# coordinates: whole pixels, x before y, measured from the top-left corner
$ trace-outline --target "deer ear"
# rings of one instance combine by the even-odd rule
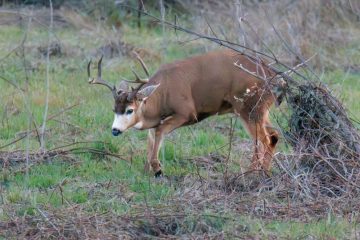
[[[121,81],[118,88],[120,90],[118,91],[123,91],[128,92],[129,89],[129,85],[127,81]]]
[[[137,91],[136,98],[139,100],[144,100],[150,96],[160,85],[161,84],[156,84],[158,85],[153,85],[146,87],[138,92]]]

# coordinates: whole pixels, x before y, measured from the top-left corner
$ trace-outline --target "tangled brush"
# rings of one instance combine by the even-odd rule
[[[285,132],[285,138],[292,146],[298,162],[296,169],[297,175],[307,176],[301,178],[307,188],[309,194],[313,196],[318,194],[330,196],[341,196],[346,193],[347,194],[357,193],[360,186],[360,136],[346,112],[340,101],[335,98],[330,91],[323,86],[308,81],[308,82],[291,89],[288,93],[288,104],[292,113],[288,122],[288,128]]]

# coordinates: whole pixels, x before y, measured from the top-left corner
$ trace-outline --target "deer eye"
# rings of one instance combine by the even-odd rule
[[[133,109],[128,109],[126,112],[127,116],[128,115],[133,113]]]

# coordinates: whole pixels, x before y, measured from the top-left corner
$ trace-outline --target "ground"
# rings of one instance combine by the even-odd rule
[[[20,23],[0,25],[0,115],[0,162],[2,166],[0,173],[0,238],[62,238],[114,238],[118,236],[136,237],[236,238],[262,239],[266,238],[315,239],[359,238],[358,211],[348,215],[336,214],[327,208],[330,204],[303,206],[291,205],[286,193],[274,192],[261,174],[240,175],[246,172],[251,154],[251,141],[236,116],[216,116],[198,124],[177,130],[168,136],[160,152],[160,157],[166,176],[159,180],[144,171],[147,131],[131,130],[116,138],[111,135],[113,101],[110,92],[102,87],[87,84],[86,65],[90,58],[95,59],[99,56],[99,49],[119,39],[123,42],[122,49],[138,49],[153,74],[161,64],[206,51],[202,40],[179,45],[175,33],[168,31],[165,39],[161,29],[138,29],[125,25],[119,30],[112,30],[100,24],[90,28],[67,25],[55,28],[50,34],[47,27],[34,20],[24,18]],[[321,74],[321,81],[328,85],[344,103],[353,119],[360,119],[360,98],[359,72],[340,69],[330,69]],[[132,79],[131,67],[142,70],[126,50],[122,50],[122,56],[104,56],[103,78],[117,84],[123,78]],[[46,127],[45,148],[39,149],[39,130],[43,122],[46,88],[47,67],[49,67],[49,108]],[[49,37],[53,47],[57,45],[48,63],[46,57]],[[278,151],[280,155],[288,153],[292,150],[281,141]],[[286,111],[286,104],[278,108],[273,108],[272,119],[280,111]],[[272,174],[276,174],[280,171],[275,164]],[[229,133],[233,128],[234,135],[230,140]]]

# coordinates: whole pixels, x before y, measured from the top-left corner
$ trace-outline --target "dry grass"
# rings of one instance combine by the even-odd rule
[[[275,231],[268,234],[264,232],[266,223],[293,221],[306,224],[339,216],[349,224],[351,228],[359,223],[359,192],[360,180],[358,148],[359,136],[343,107],[326,88],[315,83],[304,88],[302,84],[313,83],[311,70],[299,70],[305,77],[289,90],[287,99],[293,115],[277,119],[281,123],[291,118],[290,124],[283,128],[287,140],[295,146],[294,151],[288,149],[276,154],[272,176],[267,176],[261,172],[246,172],[252,144],[237,137],[230,143],[223,144],[222,149],[232,146],[230,155],[225,149],[206,154],[194,154],[200,147],[214,149],[207,130],[212,129],[221,137],[219,142],[228,138],[228,123],[198,125],[203,129],[205,141],[194,141],[198,136],[191,130],[179,136],[190,142],[179,147],[174,136],[175,141],[166,143],[171,149],[186,147],[186,154],[176,150],[170,151],[166,145],[163,155],[169,154],[167,166],[175,174],[157,181],[142,171],[142,163],[145,154],[139,143],[144,137],[140,134],[127,135],[120,141],[108,140],[104,134],[109,119],[103,115],[110,113],[110,107],[106,108],[102,90],[88,89],[72,83],[83,77],[85,68],[82,59],[109,51],[108,60],[110,70],[118,57],[127,61],[129,53],[134,50],[144,50],[143,55],[157,63],[165,59],[159,54],[163,49],[150,47],[161,43],[161,35],[151,35],[145,39],[146,34],[124,27],[124,32],[130,32],[134,36],[125,36],[123,32],[108,27],[101,21],[94,24],[89,18],[68,9],[61,9],[57,14],[67,21],[61,26],[64,30],[70,26],[78,31],[79,38],[71,41],[59,41],[62,55],[54,56],[53,61],[59,61],[64,67],[55,68],[58,85],[54,88],[60,96],[53,99],[60,102],[50,106],[59,108],[64,107],[65,102],[77,98],[80,91],[85,103],[81,105],[81,111],[65,111],[52,115],[56,121],[47,132],[50,144],[71,143],[64,147],[51,146],[47,152],[36,151],[38,137],[35,130],[14,132],[18,138],[12,139],[12,132],[4,137],[3,142],[10,142],[0,154],[2,173],[0,193],[3,204],[1,208],[0,236],[7,238],[48,239],[86,239],[191,238],[195,239],[266,238],[294,237],[291,232],[287,235]],[[359,71],[358,46],[354,44],[360,33],[355,5],[347,5],[352,1],[290,1],[280,0],[275,4],[269,1],[254,1],[233,6],[226,2],[198,0],[190,4],[201,4],[201,8],[192,7],[187,9],[194,12],[191,25],[196,29],[214,35],[213,29],[218,34],[257,50],[269,52],[266,46],[270,46],[281,62],[294,65],[313,55],[316,48],[320,51],[311,61],[319,71],[335,67],[355,72]],[[23,187],[19,181],[27,168],[31,172],[39,166],[56,166],[57,162],[66,163],[64,176],[53,176],[55,183],[27,186],[20,190],[20,198],[11,190]],[[18,96],[16,105],[10,101],[5,114],[3,126],[13,126],[11,121],[21,115],[23,98]],[[42,43],[38,39],[26,47],[26,53],[32,56],[29,66],[40,65],[31,71],[38,73],[42,66],[39,52],[33,55],[31,49],[41,50]],[[339,233],[326,229],[317,234],[305,233],[307,238],[346,236],[346,231]],[[43,97],[41,89],[34,83],[32,102],[34,110],[41,106]],[[168,59],[177,58],[191,45],[197,50],[203,47],[201,43],[175,47],[179,50],[171,52],[171,45],[167,50],[175,55]],[[79,140],[99,138],[101,146],[71,145]],[[30,133],[32,151],[27,152],[21,141]],[[80,203],[70,198],[81,189],[87,197]],[[39,27],[43,28],[48,19],[39,13]],[[126,165],[119,165],[111,156],[127,160]],[[291,53],[279,36],[286,40],[297,54]],[[53,204],[50,200],[54,195],[59,196],[60,205]],[[261,231],[253,226],[253,219],[261,221]],[[210,27],[204,20],[203,15],[220,21],[210,21]],[[63,57],[65,62],[73,59],[81,64],[61,63]],[[22,121],[18,121],[16,127],[23,130]],[[127,65],[114,67],[121,70],[129,68]],[[11,66],[13,62],[5,60],[6,66]],[[185,7],[191,2],[181,0]],[[41,202],[40,195],[49,198]],[[268,22],[275,24],[275,30]],[[41,78],[36,75],[35,82]],[[55,167],[54,172],[61,171]],[[80,44],[90,39],[86,44]]]
[[[243,216],[252,216],[252,218],[260,218],[264,221],[289,220],[305,223],[327,218],[331,215],[342,215],[352,223],[356,223],[360,220],[355,213],[360,211],[358,204],[358,197],[348,198],[344,196],[340,198],[323,197],[312,200],[299,197],[293,184],[294,178],[284,171],[276,174],[270,178],[265,177],[257,173],[247,173],[243,175],[232,173],[228,175],[226,182],[222,173],[210,171],[208,166],[202,166],[207,169],[207,175],[188,175],[181,178],[167,178],[161,180],[163,184],[176,185],[176,190],[171,198],[159,204],[149,205],[145,202],[133,205],[131,210],[126,214],[119,215],[112,211],[100,212],[93,212],[83,205],[66,202],[65,206],[59,209],[50,206],[42,205],[27,210],[28,214],[23,217],[18,217],[16,205],[3,205],[9,220],[0,224],[0,231],[5,238],[45,239],[52,238],[80,239],[84,238],[97,239],[112,239],[116,238],[129,239],[150,239],[155,237],[159,239],[171,239],[186,238],[201,239],[205,238],[218,239],[259,237],[264,235],[255,233],[251,223],[241,220]],[[95,193],[102,187],[94,185],[90,189]],[[296,187],[301,189],[301,183]]]
[[[296,65],[301,61],[298,56],[307,59],[314,56],[311,65],[321,71],[333,68],[350,69],[358,72],[360,59],[358,54],[359,48],[357,42],[360,36],[359,19],[360,5],[358,1],[344,0],[337,1],[317,0],[293,1],[289,0],[267,1],[244,1],[240,0],[232,2],[207,1],[199,0],[193,1],[179,0],[187,10],[191,12],[195,30],[199,32],[229,40],[263,52],[274,53],[280,61],[292,65]],[[289,53],[289,47],[292,49],[293,53]],[[286,44],[282,43],[281,39],[285,40]],[[275,33],[273,26],[277,27]],[[351,50],[347,47],[352,45]]]

